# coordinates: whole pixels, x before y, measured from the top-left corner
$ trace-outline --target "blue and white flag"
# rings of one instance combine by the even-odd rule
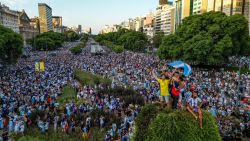
[[[174,61],[174,62],[167,64],[170,66],[176,68],[183,68],[184,70],[183,74],[186,76],[189,76],[192,72],[192,67],[191,69],[190,65],[187,64],[182,61]]]

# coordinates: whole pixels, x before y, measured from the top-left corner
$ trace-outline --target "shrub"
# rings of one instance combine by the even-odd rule
[[[128,104],[138,105],[142,105],[140,106],[144,105],[144,100],[142,96],[140,95],[135,91],[131,89],[126,89],[122,87],[117,87],[119,88],[111,89],[100,90],[99,93],[113,95],[111,96],[118,97],[119,97],[121,101],[123,101],[126,103],[123,105],[128,106],[130,105]]]
[[[195,120],[195,118],[189,113],[185,111],[178,111],[168,114],[164,113],[160,113],[156,118],[149,126],[149,128],[147,134],[143,134],[146,136],[146,141],[199,141],[221,141],[221,137],[220,137],[217,125],[215,120],[210,113],[203,111],[203,129],[200,129],[199,125],[199,121]]]

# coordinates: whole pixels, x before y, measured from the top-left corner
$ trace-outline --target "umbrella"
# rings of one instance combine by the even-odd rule
[[[189,76],[192,72],[192,67],[191,69],[190,65],[187,64],[182,61],[174,61],[174,62],[167,64],[170,66],[176,68],[183,68],[184,69],[184,73],[182,73],[186,76]]]

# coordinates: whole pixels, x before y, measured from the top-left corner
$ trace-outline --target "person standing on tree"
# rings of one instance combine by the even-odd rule
[[[198,97],[198,93],[197,91],[193,91],[192,97],[188,100],[187,109],[195,118],[196,120],[198,119],[197,114],[198,114],[200,122],[200,126],[201,130],[203,128],[202,125],[202,113],[201,109],[202,103],[201,99]]]
[[[179,103],[180,105],[181,100],[182,96],[181,98],[180,91],[181,88],[180,85],[179,73],[177,70],[177,72],[175,71],[172,78],[171,79],[171,83],[170,81],[171,85],[171,95],[173,100],[172,104],[172,108],[175,109],[177,109],[178,105]]]
[[[161,103],[163,109],[164,107],[164,106],[168,108],[169,110],[169,96],[170,98],[169,91],[169,81],[170,81],[168,77],[167,79],[164,73],[163,75],[162,73],[161,78],[158,78],[155,73],[155,70],[152,71],[152,72],[154,79],[155,79],[159,82],[160,86],[160,97],[162,104]]]

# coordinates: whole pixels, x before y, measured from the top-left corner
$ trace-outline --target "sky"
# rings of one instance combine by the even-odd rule
[[[24,9],[30,18],[37,16],[38,18],[38,3],[46,3],[52,8],[52,12],[53,16],[62,16],[63,20],[63,25],[72,27],[81,24],[83,29],[86,28],[91,27],[94,34],[98,33],[101,29],[103,27],[106,25],[120,24],[121,22],[130,18],[134,18],[138,16],[143,16],[150,12],[155,10],[158,4],[158,0],[0,0],[1,3],[6,5],[10,7],[10,9],[22,11],[20,10]]]

